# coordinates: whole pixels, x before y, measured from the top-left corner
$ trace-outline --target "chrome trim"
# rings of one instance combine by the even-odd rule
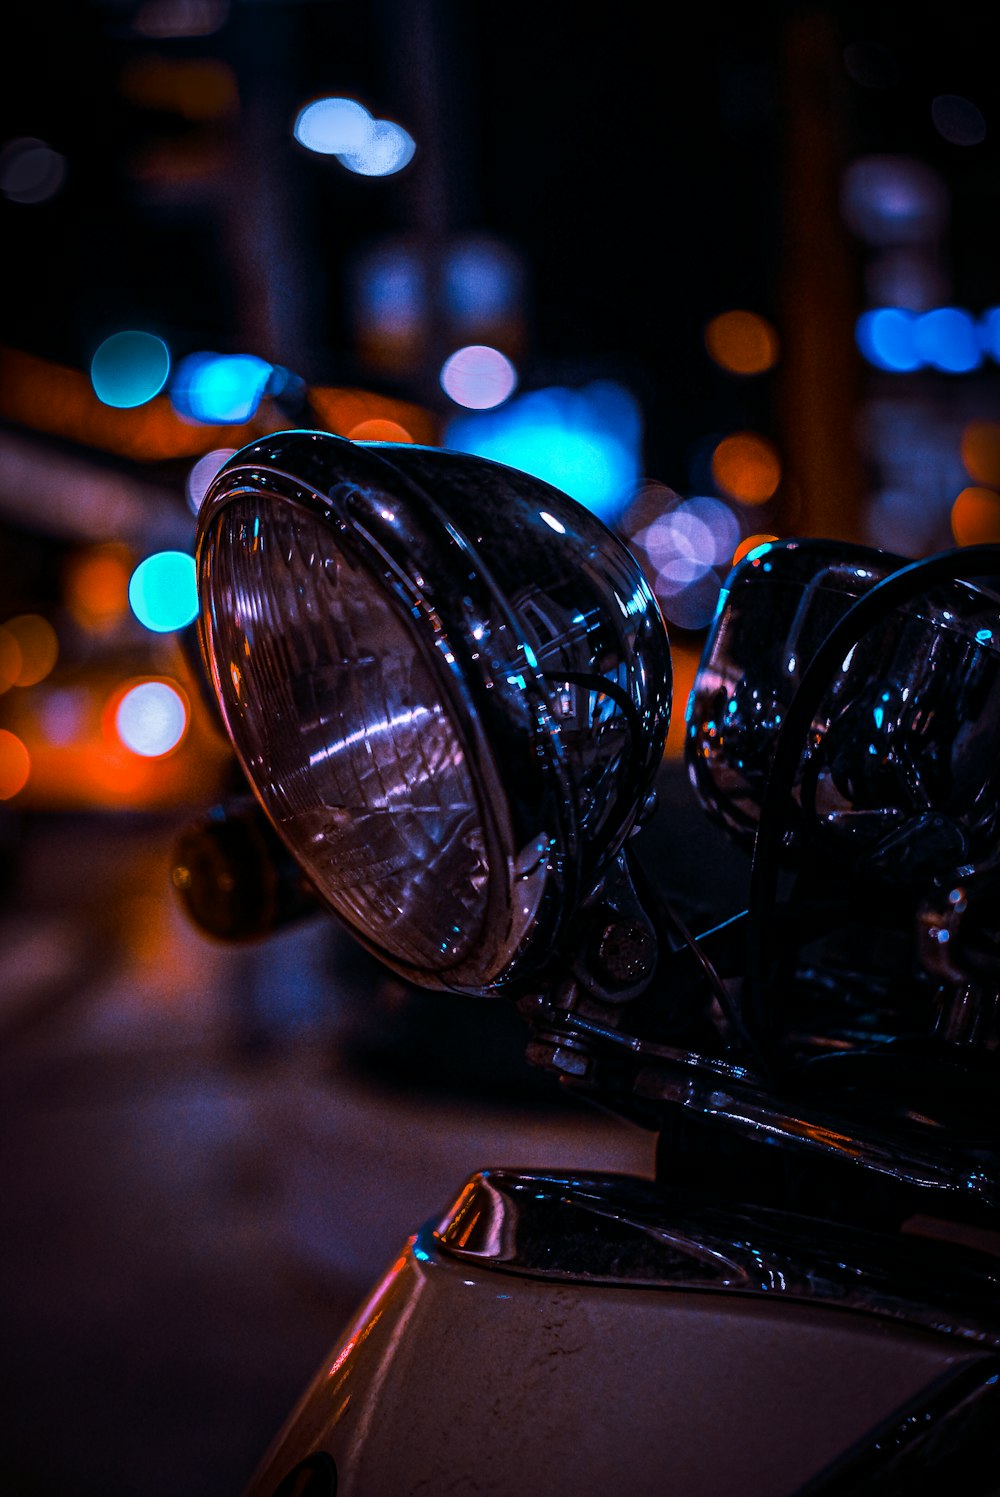
[[[806,839],[895,870],[902,855],[969,861],[990,848],[1000,807],[1000,784],[994,747],[1000,724],[1000,631],[997,593],[961,580],[933,583],[926,593],[891,608],[864,633],[862,649],[850,648],[819,703],[795,773],[795,794],[803,812],[793,843],[800,852]],[[749,846],[755,833],[782,726],[804,674],[823,642],[855,601],[905,564],[902,558],[854,544],[812,538],[771,543],[754,551],[729,574],[689,700],[686,756],[692,782],[704,806],[739,841]]]
[[[908,1233],[891,1236],[758,1207],[734,1206],[623,1174],[557,1175],[493,1169],[473,1174],[450,1210],[421,1234],[425,1251],[431,1246],[451,1258],[496,1271],[584,1284],[780,1295],[848,1310],[864,1311],[993,1347],[1000,1347],[1000,1262],[987,1252]]]
[[[663,619],[639,565],[621,541],[591,513],[551,486],[497,462],[410,444],[359,444],[319,431],[290,431],[271,435],[236,452],[212,482],[199,516],[197,548],[203,650],[212,664],[212,540],[221,510],[238,495],[303,508],[335,530],[338,544],[362,562],[421,645],[467,746],[489,844],[490,906],[483,938],[459,965],[442,974],[407,968],[375,947],[370,948],[411,981],[474,992],[525,988],[556,968],[580,905],[601,886],[644,805],[662,756],[671,702],[671,661]],[[212,675],[226,717],[224,671]]]

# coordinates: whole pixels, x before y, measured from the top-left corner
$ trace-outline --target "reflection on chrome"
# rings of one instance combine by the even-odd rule
[[[325,760],[341,754],[376,735],[393,733],[402,727],[411,727],[418,722],[433,715],[427,708],[417,708],[397,715],[385,721],[359,729],[309,756],[309,765],[311,769]]]

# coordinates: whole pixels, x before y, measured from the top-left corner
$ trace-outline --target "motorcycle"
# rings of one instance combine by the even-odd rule
[[[549,485],[493,461],[411,444],[359,443],[304,429],[270,435],[230,457],[209,488],[198,522],[199,640],[214,699],[254,799],[225,830],[229,865],[250,868],[274,908],[331,910],[365,952],[407,984],[515,1006],[529,1057],[568,1090],[656,1134],[656,1178],[485,1168],[459,1183],[450,1209],[415,1229],[263,1457],[249,1497],[430,1493],[682,1493],[689,1497],[996,1491],[1000,1392],[998,1048],[1000,1013],[1000,547],[973,546],[913,562],[854,544],[807,538],[766,543],[742,558],[727,578],[685,709],[685,782],[698,812],[746,865],[745,895],[732,908],[705,896],[696,835],[677,861],[692,874],[669,890],[645,857],[672,703],[671,651],[646,575],[623,542],[595,516]],[[232,875],[214,902],[238,935],[256,920]],[[190,845],[174,871],[196,919],[206,917]]]

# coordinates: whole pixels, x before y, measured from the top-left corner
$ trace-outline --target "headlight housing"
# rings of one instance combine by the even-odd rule
[[[265,811],[324,899],[370,950],[417,984],[474,992],[535,987],[571,943],[579,908],[601,887],[645,801],[662,755],[670,708],[671,663],[663,621],[642,572],[624,545],[594,516],[554,488],[500,464],[428,447],[354,443],[325,433],[300,431],[275,434],[236,453],[213,480],[201,512],[197,547],[201,642],[219,703],[238,758]]]

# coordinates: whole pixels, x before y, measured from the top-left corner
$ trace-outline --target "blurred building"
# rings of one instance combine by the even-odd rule
[[[196,489],[219,457],[263,430],[310,423],[351,436],[460,445],[538,472],[592,506],[632,541],[660,596],[685,681],[732,556],[757,536],[798,532],[846,536],[910,555],[995,534],[1000,487],[996,401],[1000,353],[997,155],[989,48],[974,10],[808,5],[655,20],[636,3],[601,21],[517,2],[498,14],[444,0],[83,0],[60,0],[16,13],[0,127],[0,203],[5,259],[0,365],[1,623],[38,614],[56,630],[60,648],[47,685],[14,674],[0,698],[3,731],[20,737],[36,766],[17,795],[47,797],[40,763],[99,710],[126,679],[177,676],[196,727],[212,735],[170,629],[154,639],[112,595],[114,577],[160,549],[191,549]],[[93,360],[124,334],[160,341],[165,377],[146,398],[102,391]],[[159,757],[151,780],[182,796],[182,746]],[[24,757],[5,738],[8,788]],[[87,576],[111,592],[80,600]],[[192,802],[206,791],[204,773],[187,783]]]

